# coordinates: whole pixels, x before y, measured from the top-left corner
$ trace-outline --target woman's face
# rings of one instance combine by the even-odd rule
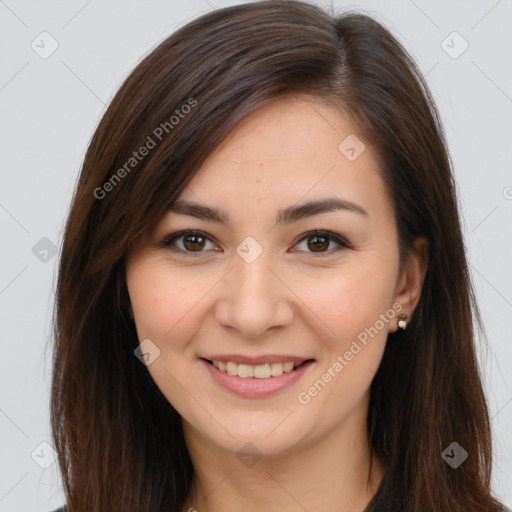
[[[202,166],[178,199],[198,206],[168,212],[156,228],[129,255],[126,271],[131,307],[148,370],[165,397],[183,417],[186,435],[196,435],[214,447],[236,452],[248,446],[268,456],[317,442],[330,433],[355,428],[361,433],[365,425],[370,385],[381,360],[388,333],[396,330],[398,313],[412,314],[411,291],[406,289],[405,273],[400,272],[397,234],[394,213],[369,144],[364,147],[353,126],[331,108],[308,96],[278,100],[250,116]],[[322,202],[339,200],[339,207],[327,211]],[[193,230],[192,234],[170,237],[183,230]],[[290,363],[302,364],[290,372]]]

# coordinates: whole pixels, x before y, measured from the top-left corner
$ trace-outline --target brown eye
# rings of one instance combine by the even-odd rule
[[[183,244],[186,249],[192,251],[200,251],[204,248],[205,242],[205,237],[198,235],[187,235],[183,237]]]
[[[170,235],[160,242],[160,246],[168,249],[174,252],[192,256],[199,256],[211,249],[206,245],[209,243],[215,251],[215,245],[205,233],[198,231],[193,231],[189,230],[175,233]]]
[[[344,249],[353,249],[353,246],[338,234],[328,231],[314,230],[314,231],[306,233],[299,241],[297,245],[299,248],[299,252],[304,252],[307,254],[321,257],[323,256],[327,256]],[[300,248],[300,244],[304,244],[305,248]]]
[[[327,249],[329,245],[329,241],[328,237],[324,236],[320,236],[314,235],[316,236],[310,237],[308,239],[308,248],[309,248],[314,252],[322,252]]]
[[[209,236],[200,231],[194,231],[188,230],[175,233],[170,235],[161,241],[159,245],[172,251],[187,256],[198,256],[211,250],[218,251],[222,251],[213,242]],[[307,233],[300,239],[298,245],[305,243],[306,248],[299,251],[318,256],[327,256],[343,249],[353,249],[353,246],[339,235],[328,231],[322,231],[317,230]],[[207,247],[207,243],[211,244],[210,248]],[[331,243],[335,245],[330,248]]]

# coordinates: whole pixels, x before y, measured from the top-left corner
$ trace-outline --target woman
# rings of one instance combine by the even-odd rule
[[[51,424],[70,511],[198,511],[235,510],[466,511],[503,510],[490,491],[492,456],[489,416],[476,360],[472,322],[479,319],[465,255],[450,163],[439,117],[427,87],[413,60],[386,29],[366,15],[349,13],[336,17],[303,2],[267,1],[220,9],[194,20],[169,37],[136,67],[112,101],[92,140],[83,165],[66,228],[58,280]]]

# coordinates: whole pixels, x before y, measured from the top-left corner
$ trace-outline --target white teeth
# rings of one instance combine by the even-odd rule
[[[286,374],[287,373],[293,370],[294,366],[294,363],[292,362],[288,362],[283,364],[283,370]]]
[[[259,378],[267,378],[271,376],[271,366],[268,364],[264,364],[262,365],[258,365],[254,366],[254,377]]]
[[[236,376],[238,373],[238,364],[234,362],[227,362],[226,365],[226,369],[228,374],[234,376]]]
[[[271,366],[271,375],[273,376],[277,376],[281,375],[284,371],[284,365],[280,363],[273,363],[269,366]]]
[[[212,361],[213,366],[221,371],[227,372],[230,375],[245,378],[255,377],[256,378],[263,378],[276,377],[293,370],[295,365],[293,362],[279,363],[268,363],[257,365],[239,364],[229,361]]]
[[[237,375],[241,377],[247,378],[255,376],[254,375],[255,366],[243,364],[238,364]]]

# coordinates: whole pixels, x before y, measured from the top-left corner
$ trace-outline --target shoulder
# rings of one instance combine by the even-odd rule
[[[67,512],[66,506],[65,505],[51,512]]]

